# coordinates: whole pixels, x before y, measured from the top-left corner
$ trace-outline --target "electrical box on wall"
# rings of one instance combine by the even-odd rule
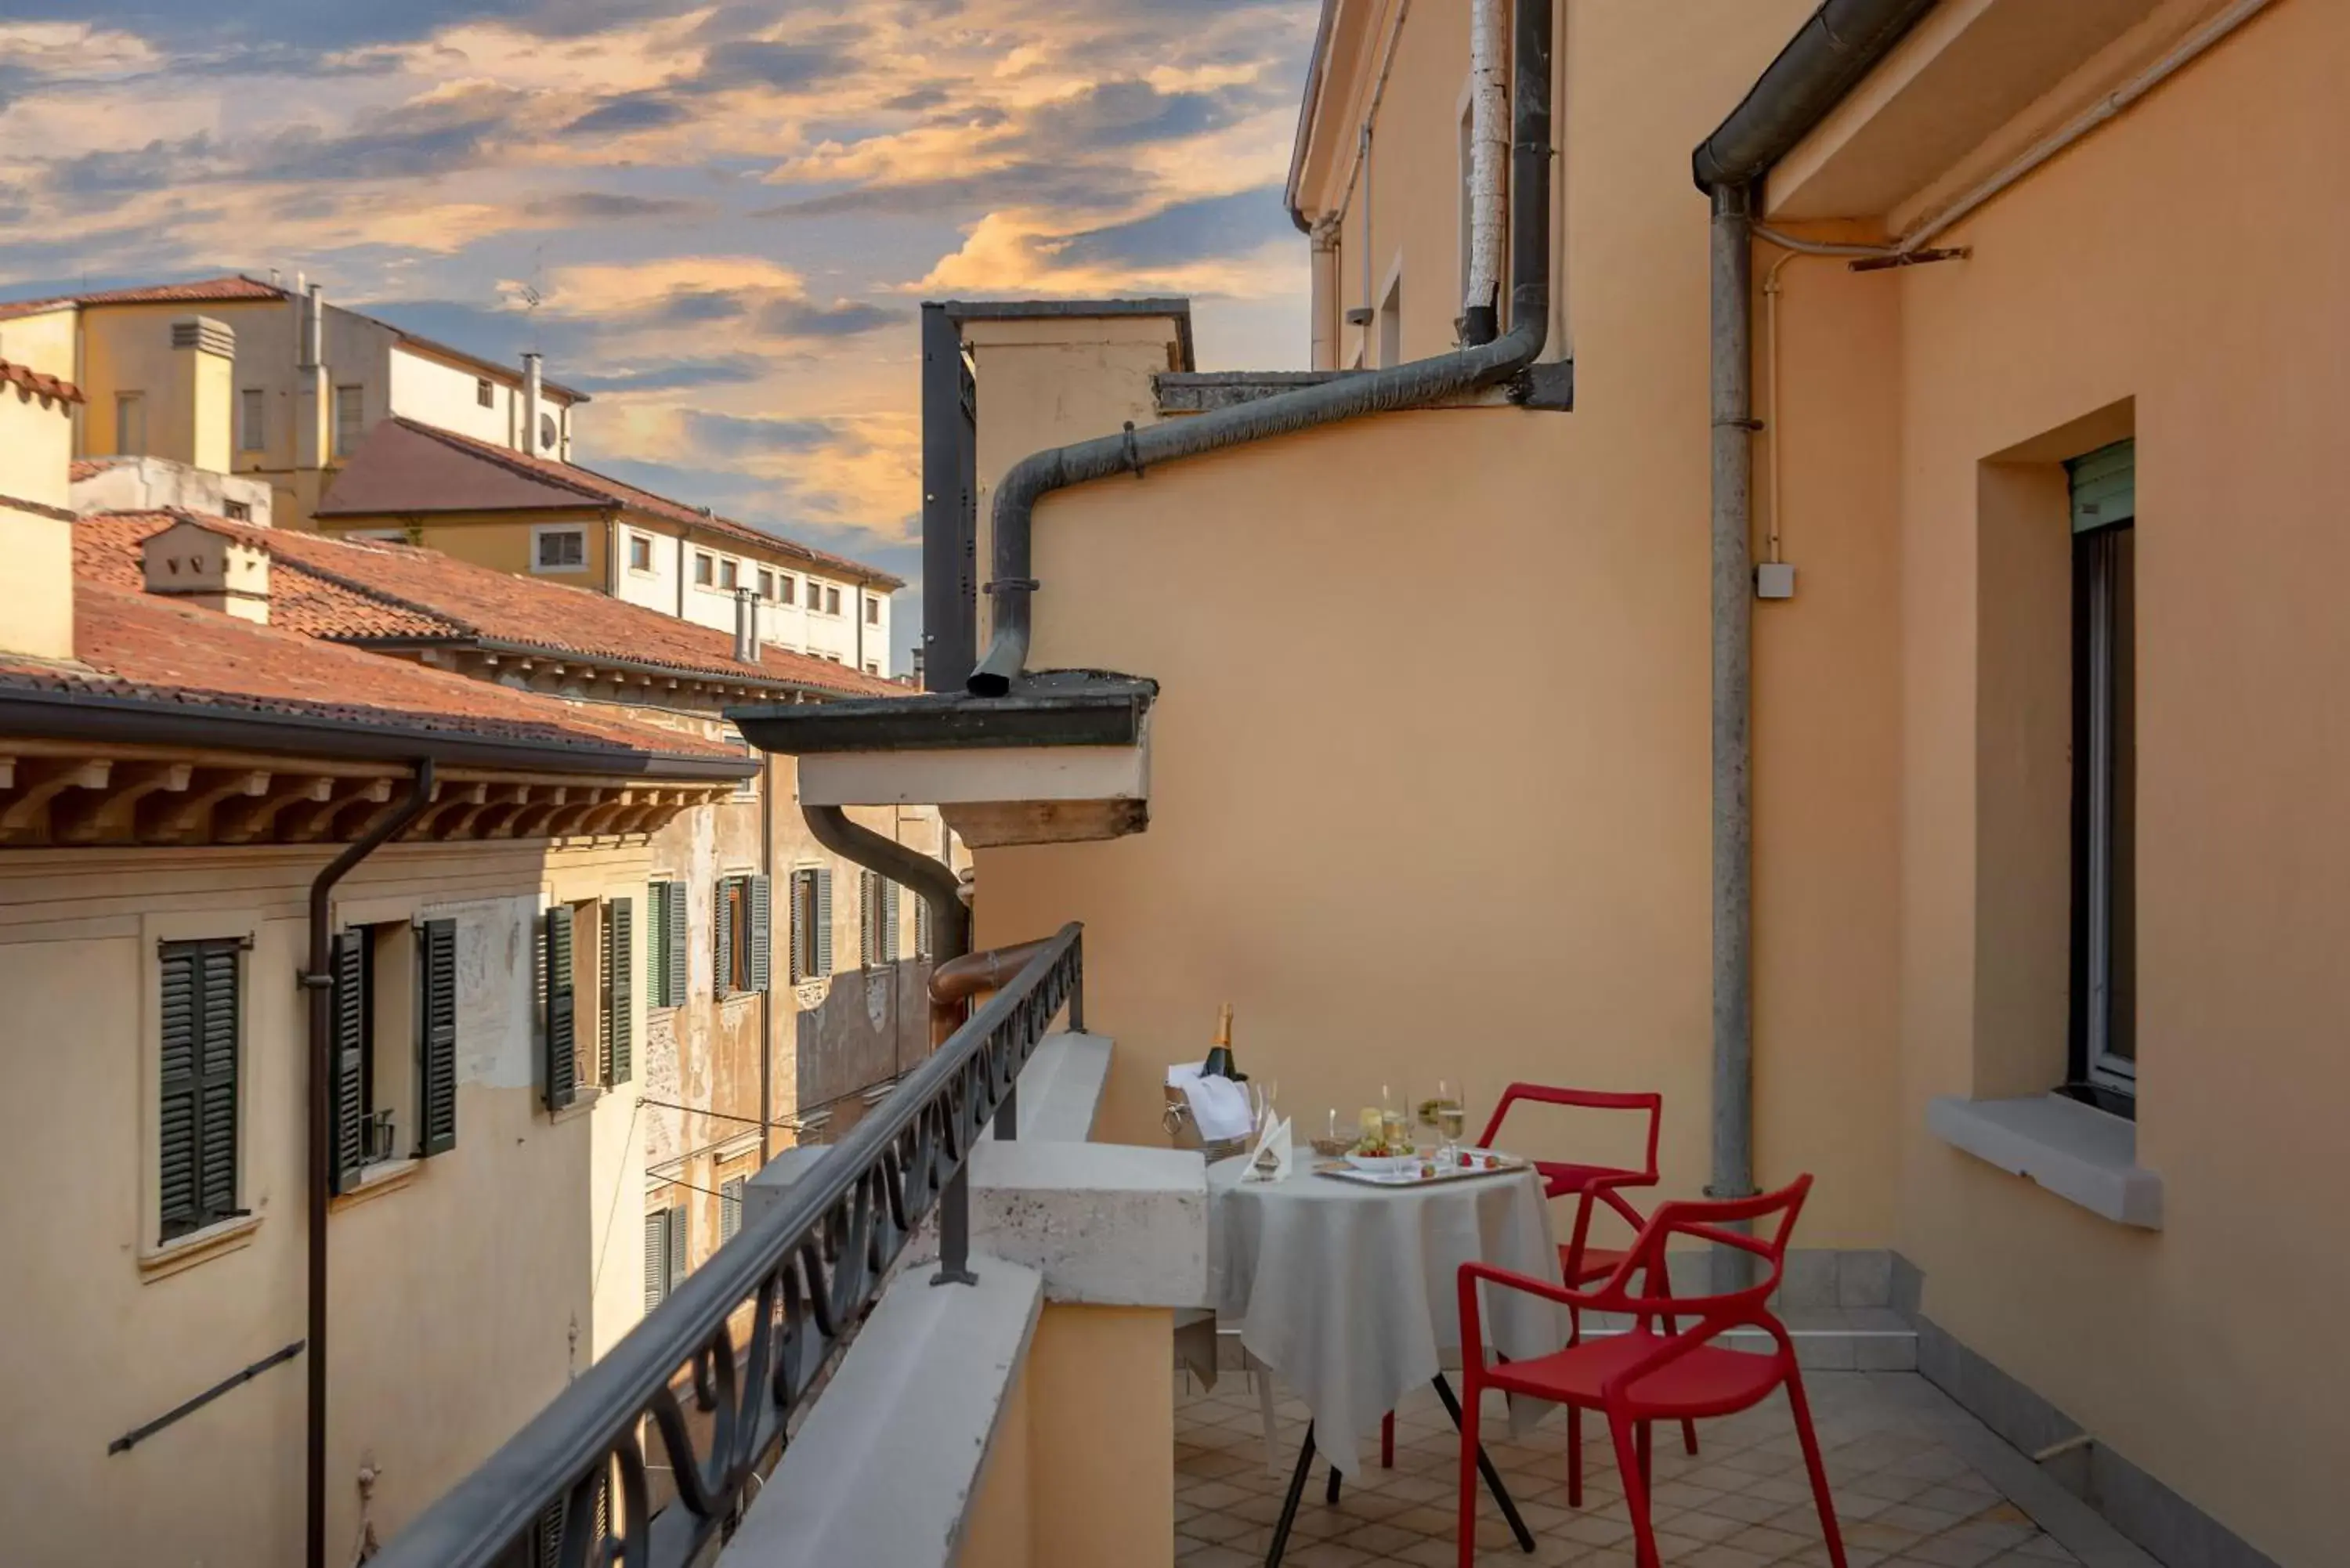
[[[1794,596],[1795,570],[1794,565],[1783,563],[1763,563],[1755,567],[1755,590],[1757,597],[1763,599],[1789,599]]]

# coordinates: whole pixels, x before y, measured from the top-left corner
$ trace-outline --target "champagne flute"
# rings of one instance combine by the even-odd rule
[[[1439,1079],[1434,1104],[1436,1123],[1443,1139],[1442,1157],[1445,1165],[1458,1165],[1461,1154],[1460,1140],[1464,1130],[1465,1118],[1464,1105],[1457,1085],[1449,1080]]]

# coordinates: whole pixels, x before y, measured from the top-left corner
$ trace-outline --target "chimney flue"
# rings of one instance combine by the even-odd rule
[[[541,451],[540,431],[542,398],[542,356],[536,352],[526,352],[522,356],[524,382],[523,437],[519,450],[535,454]]]
[[[302,369],[313,369],[324,364],[323,301],[323,285],[310,283],[307,289],[307,317],[304,324]]]
[[[747,587],[735,589],[736,618],[733,657],[738,663],[756,664],[760,661],[761,647],[757,619],[758,603],[754,591]]]

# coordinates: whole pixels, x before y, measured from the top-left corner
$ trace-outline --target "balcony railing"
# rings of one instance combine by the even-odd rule
[[[1003,1108],[995,1136],[1008,1137],[1015,1078],[1066,1002],[1073,1028],[1083,1029],[1081,928],[1065,928],[774,1206],[755,1217],[660,1305],[475,1471],[395,1537],[375,1568],[494,1568],[534,1561],[534,1544],[556,1533],[539,1522],[560,1510],[560,1563],[567,1567],[681,1568],[736,1520],[753,1477],[771,1469],[797,1407],[876,1300],[896,1259],[934,1210],[940,1229],[940,1284],[969,1280],[967,1163],[976,1138]],[[676,1484],[675,1501],[651,1513],[646,1449],[649,1427]],[[738,1344],[737,1319],[748,1308],[748,1332]]]

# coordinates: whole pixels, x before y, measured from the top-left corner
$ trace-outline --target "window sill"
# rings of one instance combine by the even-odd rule
[[[380,1161],[362,1168],[356,1189],[334,1196],[330,1202],[329,1213],[338,1212],[408,1185],[421,1173],[425,1162],[417,1157]]]
[[[221,1221],[163,1243],[140,1256],[138,1265],[143,1281],[151,1282],[171,1276],[209,1260],[248,1246],[262,1222],[262,1215],[250,1214]]]
[[[608,1092],[605,1087],[598,1085],[582,1085],[576,1092],[576,1097],[570,1105],[550,1114],[550,1122],[558,1125],[579,1117],[590,1112]]]
[[[590,569],[586,564],[557,566],[534,565],[531,570],[533,575],[584,575]]]
[[[1928,1129],[1946,1143],[2004,1170],[2025,1178],[2061,1198],[2116,1223],[2158,1231],[2162,1228],[2163,1186],[2160,1175],[2136,1163],[2137,1125],[2056,1094],[2020,1098],[1978,1101],[1957,1096],[1938,1096],[1929,1104]]]

